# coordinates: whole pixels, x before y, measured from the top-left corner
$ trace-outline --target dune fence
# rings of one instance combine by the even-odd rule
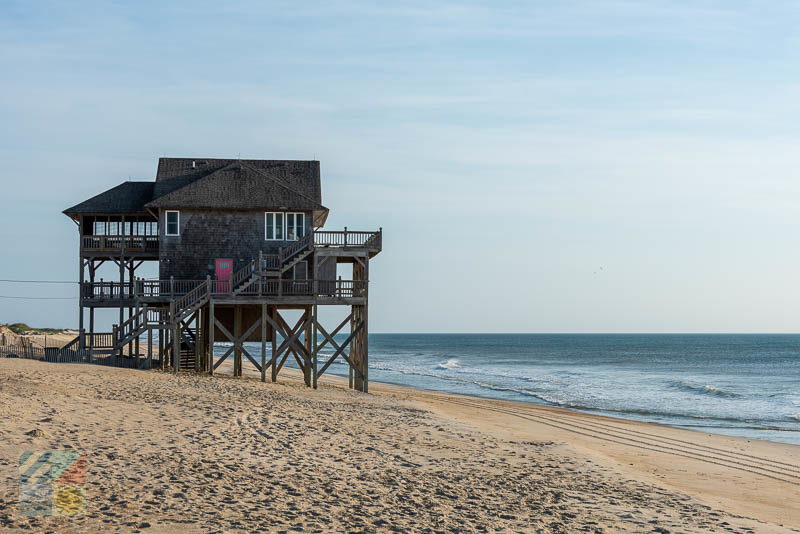
[[[69,346],[61,348],[52,347],[48,348],[40,347],[27,343],[22,344],[0,344],[0,358],[16,358],[55,363],[81,363],[135,369],[150,369],[153,365],[153,360],[139,355],[121,355],[115,351],[73,348]]]

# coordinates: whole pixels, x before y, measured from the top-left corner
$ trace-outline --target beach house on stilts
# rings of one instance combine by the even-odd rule
[[[222,362],[232,356],[235,375],[240,376],[247,361],[260,371],[262,380],[275,379],[289,357],[296,361],[308,386],[316,387],[317,381],[338,358],[349,365],[351,387],[364,392],[368,389],[368,288],[370,259],[382,250],[382,231],[323,230],[329,209],[322,205],[319,161],[160,158],[155,182],[125,182],[64,211],[77,224],[79,235],[79,346],[96,358],[134,359],[141,368],[154,366],[213,374]],[[95,309],[118,308],[118,320],[111,332],[95,332]],[[346,306],[345,319],[325,326],[318,315],[319,306]],[[141,279],[136,271],[149,262],[157,262],[158,279]],[[114,280],[97,279],[98,270],[102,264],[113,265]],[[225,354],[214,354],[214,342],[226,345]],[[345,280],[336,273],[340,270],[353,273]]]

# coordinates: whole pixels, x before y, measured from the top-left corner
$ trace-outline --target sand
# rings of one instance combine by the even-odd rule
[[[9,531],[99,532],[253,532],[257,531],[450,532],[800,532],[800,447],[712,435],[523,404],[477,399],[374,384],[370,396],[346,390],[337,379],[326,379],[317,391],[304,388],[296,378],[282,373],[279,384],[263,384],[252,378],[210,377],[8,359],[0,359],[0,528]],[[18,515],[17,462],[23,450],[77,448],[89,454],[85,514],[71,517],[26,517]]]

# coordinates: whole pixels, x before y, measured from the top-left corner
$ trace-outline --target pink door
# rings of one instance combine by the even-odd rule
[[[228,292],[230,288],[229,283],[233,269],[233,261],[230,259],[215,259],[216,265],[215,273],[217,282],[216,283],[215,292]]]

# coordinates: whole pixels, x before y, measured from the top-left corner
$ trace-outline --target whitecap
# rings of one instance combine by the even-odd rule
[[[672,387],[688,392],[699,394],[703,394],[729,398],[741,397],[739,394],[729,391],[723,390],[713,385],[705,384],[706,385],[684,381],[676,381],[672,383]]]

